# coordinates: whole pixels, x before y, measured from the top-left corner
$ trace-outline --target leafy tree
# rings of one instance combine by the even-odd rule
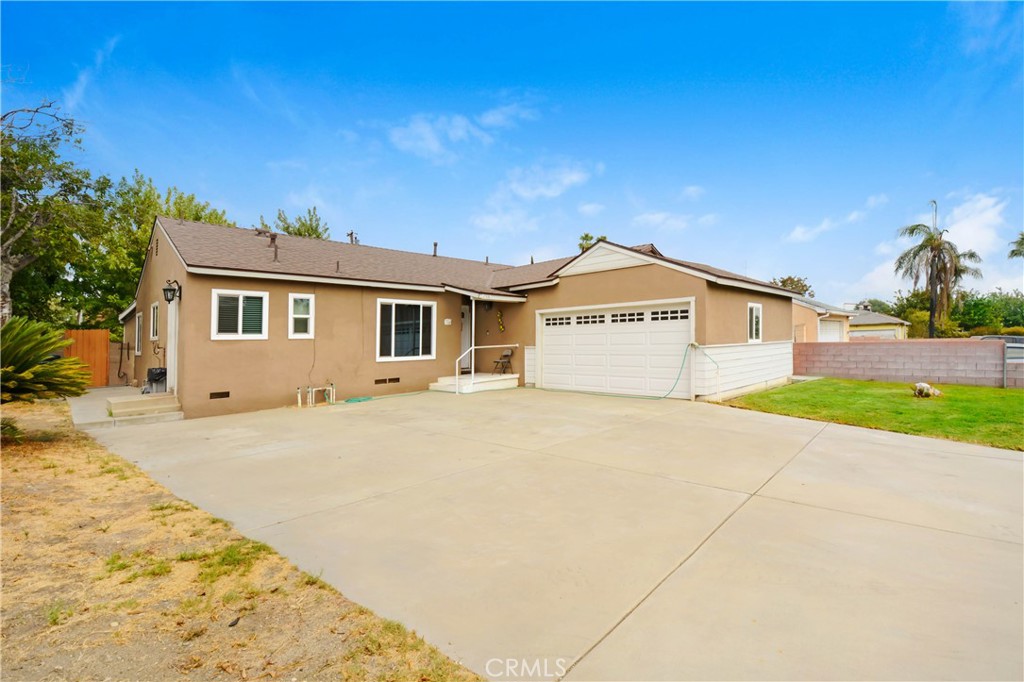
[[[76,298],[68,302],[83,312],[83,320],[88,326],[109,328],[116,334],[121,330],[116,315],[132,302],[144,260],[155,218],[159,215],[206,223],[232,225],[225,213],[200,200],[196,196],[173,187],[161,192],[151,179],[136,170],[131,179],[122,178],[116,186],[104,196],[104,229],[102,237],[84,246],[84,255],[73,267]]]
[[[998,288],[986,296],[991,300],[993,311],[1003,327],[1019,327],[1024,326],[1024,294],[1019,290],[1014,290],[1010,292]]]
[[[330,237],[329,227],[318,214],[315,206],[307,210],[305,217],[300,214],[294,221],[290,220],[284,211],[279,209],[273,227],[267,224],[261,214],[260,218],[260,229],[274,230],[288,235],[326,240]]]
[[[891,308],[892,313],[887,313],[906,321],[911,322],[910,314],[916,311],[921,311],[928,312],[929,302],[929,296],[927,291],[919,290],[913,290],[905,294],[900,289],[896,293],[895,299]]]
[[[95,238],[102,231],[97,196],[102,194],[107,183],[104,178],[94,181],[88,171],[61,157],[61,148],[66,144],[78,147],[81,129],[73,119],[62,117],[53,102],[43,102],[39,107],[7,111],[0,118],[0,285],[0,324],[6,322],[14,313],[11,289],[14,277],[38,261],[39,271],[34,279],[26,275],[21,278],[39,293],[48,285],[59,285],[67,264],[77,259],[84,244]],[[38,307],[41,313],[49,309],[48,303]]]
[[[815,294],[811,286],[805,278],[797,276],[785,276],[781,277],[773,278],[770,283],[792,291],[795,291],[810,298],[814,298]]]
[[[585,232],[580,236],[578,245],[581,252],[585,251],[598,241],[606,241],[607,237],[603,235],[596,237],[587,232]]]
[[[958,295],[949,318],[965,330],[973,330],[980,327],[996,328],[1001,327],[1002,323],[991,296],[983,295],[971,289]]]
[[[1008,258],[1024,258],[1024,231],[1021,231],[1016,239],[1012,242],[1010,242],[1011,249],[1008,255]]]
[[[880,299],[870,298],[866,300],[870,306],[872,311],[889,315],[895,315],[893,307],[889,302]]]
[[[81,395],[87,390],[91,378],[89,368],[78,358],[54,357],[57,352],[72,343],[72,339],[65,339],[62,332],[44,323],[17,316],[11,318],[3,327],[0,336],[0,354],[2,358],[0,369],[0,403],[56,398]]]
[[[956,285],[964,276],[980,276],[980,270],[969,264],[981,262],[980,256],[972,250],[960,252],[955,244],[945,238],[946,230],[940,230],[935,226],[930,227],[923,224],[913,224],[899,229],[899,236],[920,240],[917,244],[904,251],[896,260],[894,269],[896,273],[913,281],[915,287],[923,280],[929,295],[929,311],[928,338],[936,337],[936,323],[946,312]]]

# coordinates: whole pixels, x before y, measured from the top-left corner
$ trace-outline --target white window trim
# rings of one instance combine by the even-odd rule
[[[288,327],[288,339],[311,339],[315,338],[315,295],[302,293],[289,293],[288,300],[288,313],[287,317]],[[297,299],[309,299],[309,313],[308,318],[309,322],[308,333],[294,333],[294,320],[296,317],[294,314],[294,301]]]
[[[141,311],[136,312],[135,327],[135,356],[142,356],[141,346],[143,338],[143,316]]]
[[[375,353],[377,362],[398,362],[432,360],[436,360],[437,344],[437,301],[378,298],[376,306]],[[407,356],[398,357],[392,356],[380,357],[380,347],[381,323],[380,312],[382,304],[403,304],[425,306],[430,307],[432,319],[431,330],[432,337],[431,342],[431,355]],[[392,352],[394,348],[394,334],[392,334]],[[394,317],[391,324],[394,328]]]
[[[159,302],[155,302],[150,306],[151,314],[149,327],[150,329],[150,341],[159,341]]]
[[[748,343],[762,343],[764,334],[763,329],[764,322],[763,319],[763,306],[759,303],[748,303],[746,323],[748,330]],[[758,322],[757,329],[759,335],[755,338],[751,337],[750,310],[755,309]]]
[[[269,310],[269,292],[265,291],[222,289],[212,289],[211,294],[211,340],[266,340],[268,336]],[[226,295],[258,297],[262,298],[262,330],[260,334],[241,334],[242,304],[239,300],[239,333],[233,334],[217,334],[218,310],[218,295]]]

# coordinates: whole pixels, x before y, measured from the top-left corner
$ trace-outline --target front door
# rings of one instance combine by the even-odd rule
[[[466,304],[461,307],[461,343],[460,354],[468,351],[472,344],[472,331],[471,308]],[[471,354],[467,353],[460,361],[460,370],[469,371],[471,367]]]

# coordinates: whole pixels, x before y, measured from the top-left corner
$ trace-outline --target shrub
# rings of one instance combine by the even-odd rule
[[[1002,330],[1002,334],[1016,336],[1024,336],[1024,326],[1016,326],[1014,327],[1007,327]]]
[[[970,330],[970,336],[998,335],[1002,333],[1002,328],[998,326],[979,326]]]
[[[12,317],[0,330],[0,357],[2,361],[0,368],[0,402],[27,401],[80,395],[86,391],[90,382],[90,373],[86,365],[78,358],[56,357],[57,352],[73,342],[64,338],[61,331],[41,322],[32,321],[22,317]]]

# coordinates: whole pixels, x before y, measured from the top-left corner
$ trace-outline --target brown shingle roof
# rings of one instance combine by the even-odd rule
[[[508,288],[551,280],[555,272],[583,254],[516,267],[502,264],[408,252],[361,245],[276,234],[277,258],[268,233],[252,229],[206,224],[161,216],[157,219],[188,266],[250,272],[343,279],[396,284],[440,287],[446,285],[479,293],[509,296]],[[652,258],[676,264],[717,277],[753,284],[791,293],[781,287],[702,264],[665,257],[651,243],[631,248]]]
[[[159,217],[158,222],[162,226],[188,266],[255,272],[430,286],[448,285],[481,293],[509,295],[491,287],[489,283],[495,271],[509,269],[507,265],[400,251],[376,247],[276,234],[277,262],[267,233],[245,228],[230,227]]]
[[[910,323],[899,318],[876,312],[860,312],[854,317],[850,319],[850,326],[876,325],[883,324],[900,324],[909,326]]]

